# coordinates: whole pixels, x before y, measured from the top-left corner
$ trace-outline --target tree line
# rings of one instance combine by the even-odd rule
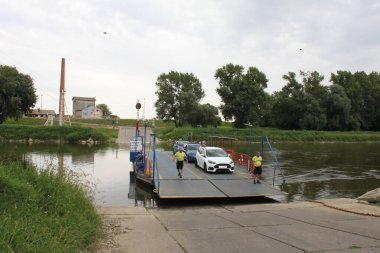
[[[216,90],[222,102],[218,108],[209,104],[201,104],[200,102],[205,95],[201,83],[198,78],[191,73],[182,73],[173,71],[161,74],[157,79],[156,83],[158,99],[155,103],[157,115],[160,119],[173,121],[177,127],[186,124],[194,126],[201,125],[205,126],[209,125],[216,126],[222,124],[219,115],[219,110],[225,120],[232,121],[235,127],[241,128],[250,124],[263,127],[274,127],[284,129],[307,130],[333,130],[338,131],[357,130],[380,131],[380,72],[367,73],[363,71],[352,73],[348,71],[338,71],[330,76],[330,82],[326,84],[324,76],[315,71],[309,72],[300,71],[298,75],[292,71],[283,75],[284,85],[281,91],[270,94],[266,91],[268,79],[265,74],[255,67],[249,67],[246,71],[242,65],[227,64],[216,70],[214,77],[218,81],[219,85]]]
[[[24,113],[28,112],[30,107],[36,103],[37,99],[35,92],[34,84],[32,78],[28,75],[23,74],[18,72],[16,68],[4,65],[0,65],[0,124],[4,122],[8,117],[12,117],[17,119],[21,117]]]

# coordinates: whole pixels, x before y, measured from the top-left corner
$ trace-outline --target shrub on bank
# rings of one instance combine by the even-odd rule
[[[63,172],[58,173],[52,170],[38,170],[33,167],[24,167],[19,164],[0,165],[0,252],[78,252],[91,248],[102,233],[102,224],[100,216],[96,212],[94,205],[83,186],[74,180],[73,176]]]

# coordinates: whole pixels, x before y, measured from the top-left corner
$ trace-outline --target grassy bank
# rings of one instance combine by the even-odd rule
[[[103,127],[112,127],[112,120],[110,119],[80,119],[74,118],[70,120],[73,126],[74,125],[82,125],[84,126],[89,125]],[[46,123],[46,118],[21,118],[17,120],[11,119],[7,119],[5,123],[5,124],[20,125],[38,125],[42,126]],[[135,126],[136,124],[136,120],[134,119],[119,119],[118,121],[118,125],[125,126]],[[55,117],[54,121],[54,125],[58,125],[59,123],[59,119]]]
[[[283,130],[271,128],[253,128],[254,141],[258,141],[260,135],[265,135],[269,137],[271,141],[283,141],[316,142],[380,142],[380,132],[366,132],[362,131],[356,132],[317,131],[287,130]],[[156,127],[155,130],[159,139],[164,140],[176,140],[180,139],[187,140],[190,132],[193,137],[196,141],[200,139],[200,128],[182,127],[184,128],[176,128],[172,126],[167,126],[163,127]],[[250,137],[250,129],[238,129],[227,126],[215,128],[202,128],[202,136],[204,140],[208,140],[210,136],[221,136],[235,138],[244,141],[248,141]]]
[[[23,168],[20,164],[0,165],[0,252],[83,252],[83,250],[91,250],[97,240],[102,235],[102,226],[101,219],[97,213],[92,202],[88,197],[86,190],[70,175],[62,173],[58,175],[52,171],[38,171],[32,167]]]
[[[0,124],[0,139],[11,140],[19,140],[33,138],[31,139],[44,140],[61,140],[71,142],[76,142],[82,140],[86,140],[90,138],[94,140],[103,142],[111,140],[117,138],[118,133],[116,129],[104,128],[95,128],[76,126],[65,126],[61,127],[57,126],[48,126],[50,127],[35,125]]]

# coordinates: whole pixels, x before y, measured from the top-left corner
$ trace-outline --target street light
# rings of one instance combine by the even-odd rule
[[[253,156],[252,137],[253,139],[252,133],[252,129],[253,125],[248,121],[245,125],[249,127],[250,127],[250,138],[249,149],[249,153],[251,157]]]

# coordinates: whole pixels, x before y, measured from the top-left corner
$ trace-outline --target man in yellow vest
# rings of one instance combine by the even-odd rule
[[[254,164],[253,179],[253,183],[256,184],[256,183],[261,184],[260,179],[262,172],[262,166],[263,160],[260,154],[260,152],[257,152],[257,155],[252,158],[253,166]]]
[[[179,177],[182,178],[182,174],[183,168],[184,160],[186,160],[186,154],[187,153],[183,152],[183,147],[180,147],[178,152],[175,153],[173,161],[175,159],[177,160],[176,165]]]

